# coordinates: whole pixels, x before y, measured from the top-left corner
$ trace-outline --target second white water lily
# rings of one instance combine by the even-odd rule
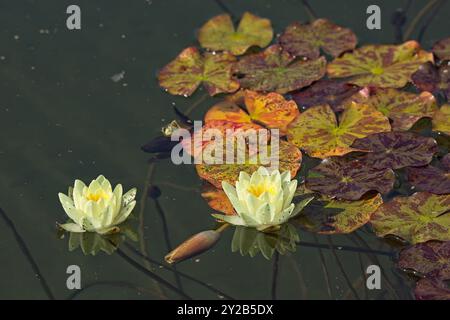
[[[70,232],[96,232],[102,234],[114,233],[119,231],[118,225],[126,220],[135,206],[136,187],[123,194],[122,184],[118,184],[113,191],[109,181],[101,174],[87,186],[81,180],[76,180],[73,189],[68,195],[59,192],[59,199],[66,213],[73,222],[59,225],[64,229]]]
[[[213,214],[214,217],[234,225],[253,227],[259,230],[262,230],[283,224],[300,212],[313,198],[307,198],[296,205],[292,203],[293,197],[297,187],[297,180],[291,180],[290,172],[288,171],[281,174],[277,169],[271,173],[264,167],[260,167],[257,171],[250,175],[245,172],[241,172],[237,181],[235,187],[226,182],[222,183],[223,190],[227,195],[237,214],[238,215],[227,215]]]

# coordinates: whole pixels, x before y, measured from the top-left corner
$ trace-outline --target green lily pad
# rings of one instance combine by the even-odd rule
[[[443,39],[434,44],[434,45],[432,49],[433,53],[441,60],[450,60],[450,37]]]
[[[437,143],[433,138],[425,137],[419,135],[411,132],[385,132],[374,134],[369,136],[355,141],[352,145],[353,148],[366,150],[370,151],[359,160],[376,169],[382,169],[387,168],[398,169],[409,166],[424,166],[431,162],[433,156],[438,150]]]
[[[222,180],[234,185],[238,179],[240,171],[244,171],[250,175],[258,169],[262,165],[267,167],[271,167],[271,163],[262,162],[258,154],[254,155],[254,164],[247,161],[245,163],[221,164],[197,164],[196,167],[198,175],[203,179],[209,182],[217,188],[222,188]],[[300,150],[290,143],[280,140],[279,143],[279,172],[290,171],[292,177],[294,177],[300,167],[302,156]],[[267,160],[270,160],[272,156],[276,155],[271,152],[272,145],[270,144],[268,148]],[[250,159],[248,151],[245,156],[246,159]]]
[[[405,197],[397,197],[390,201],[381,205],[373,215],[371,221],[375,231],[378,236],[394,235],[402,238],[414,244],[425,242],[431,240],[450,241],[450,195],[436,195],[425,192],[417,192],[411,196]]]
[[[283,255],[289,252],[296,252],[297,244],[300,241],[298,233],[296,229],[292,224],[287,223],[282,225],[280,229],[269,232],[261,232],[254,228],[236,226],[232,241],[232,252],[240,252],[242,256],[248,255],[252,257],[256,256],[259,252],[267,259],[271,259],[275,251],[282,255]]]
[[[230,15],[224,14],[214,17],[204,24],[199,31],[198,39],[202,47],[212,50],[224,50],[229,51],[235,55],[242,55],[252,46],[265,47],[270,43],[273,37],[273,32],[270,20],[259,17],[248,12],[244,12],[242,18],[236,31],[232,21]]]
[[[323,159],[320,164],[309,171],[306,178],[306,187],[310,189],[332,197],[335,197],[346,200],[359,200],[363,195],[369,191],[375,190],[383,194],[388,193],[393,187],[395,180],[395,173],[390,169],[386,168],[381,170],[365,165],[362,161],[336,157]]]
[[[343,111],[342,102],[359,91],[359,87],[340,81],[326,79],[322,79],[314,83],[310,86],[300,91],[292,93],[292,97],[299,106],[304,109],[315,106],[329,104],[335,112],[339,112]]]
[[[450,154],[447,154],[442,160],[439,167],[430,165],[423,167],[411,168],[407,168],[407,172],[408,180],[415,188],[421,191],[425,191],[436,194],[446,194],[450,193],[450,164],[446,163],[450,161]]]
[[[405,86],[410,80],[412,74],[424,63],[428,61],[433,62],[433,55],[421,49],[419,44],[415,41],[409,41],[399,45],[369,45],[356,49],[351,53],[347,53],[328,64],[327,69],[329,77],[334,78],[349,78],[347,82],[361,86],[367,86],[399,88]]]
[[[237,59],[229,53],[206,53],[202,56],[196,47],[190,47],[185,49],[171,62],[162,69],[159,73],[158,78],[160,86],[172,94],[177,95],[190,96],[202,82],[208,92],[212,96],[221,93],[230,93],[239,89],[239,82],[232,77],[232,67]]]
[[[419,272],[421,275],[429,278],[450,279],[450,242],[428,241],[428,242],[415,245],[401,251],[399,256],[398,267],[404,269]]]
[[[277,45],[272,45],[262,52],[244,56],[235,66],[235,72],[239,80],[241,87],[257,91],[274,91],[282,94],[302,88],[323,77],[326,71],[326,61],[324,57],[307,61],[297,60],[288,53],[282,50],[281,46]]]
[[[443,281],[435,279],[422,279],[417,282],[416,287],[414,291],[416,299],[419,300],[450,300],[450,289],[448,285]]]
[[[339,156],[357,150],[351,146],[355,139],[365,137],[373,133],[388,131],[391,129],[389,121],[383,114],[372,107],[353,103],[354,104],[348,106],[340,116],[338,121],[332,109],[327,105],[311,107],[302,113],[289,125],[287,133],[288,140],[300,148],[306,151],[310,157],[326,158],[330,156]]]
[[[387,117],[392,120],[392,129],[398,131],[403,131],[408,130],[420,119],[425,117],[431,118],[437,109],[437,105],[436,100],[430,92],[424,92],[418,94],[402,91],[396,89],[364,88],[344,102],[344,105],[354,102],[361,104],[366,104],[375,108],[381,112]]]
[[[440,109],[435,112],[432,119],[432,127],[434,131],[439,131],[444,133],[448,135],[450,135],[450,105],[448,104],[440,107]]]
[[[377,193],[378,194],[365,197],[359,200],[353,201],[330,199],[327,197],[322,197],[318,200],[313,200],[308,206],[304,208],[299,216],[296,220],[305,228],[309,231],[321,234],[345,234],[353,232],[369,222],[371,215],[383,202],[381,195]]]
[[[288,26],[282,35],[280,36],[279,41],[284,50],[295,56],[300,56],[312,59],[317,59],[320,55],[320,48],[331,56],[336,57],[346,51],[352,50],[356,47],[357,41],[356,35],[349,29],[338,26],[325,19],[318,19],[309,24],[302,24],[299,22],[295,22]]]
[[[430,63],[426,63],[419,67],[418,71],[415,72],[412,76],[412,80],[414,85],[421,90],[431,92],[436,95],[443,95],[446,99],[450,98],[450,64],[443,64],[438,67]]]

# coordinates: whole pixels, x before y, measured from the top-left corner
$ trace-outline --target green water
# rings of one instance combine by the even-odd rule
[[[213,0],[59,1],[3,1],[0,7],[0,206],[11,219],[54,296],[63,300],[74,293],[66,288],[66,266],[74,264],[81,268],[83,290],[76,299],[135,299],[180,298],[179,291],[192,298],[217,299],[219,295],[186,278],[177,283],[173,273],[152,265],[152,272],[173,284],[178,291],[157,283],[117,254],[86,256],[79,250],[68,252],[67,237],[61,240],[57,238],[55,222],[65,222],[65,215],[56,194],[66,191],[76,177],[87,182],[102,173],[114,183],[122,183],[125,188],[138,187],[140,201],[148,169],[148,154],[141,152],[140,146],[158,134],[162,126],[175,119],[172,104],[184,111],[205,94],[201,91],[190,98],[174,97],[161,91],[155,78],[157,71],[186,47],[196,43],[195,32],[209,18],[223,12],[222,8]],[[304,245],[299,245],[295,254],[280,256],[274,282],[274,260],[268,261],[260,255],[252,259],[231,251],[232,230],[227,230],[216,247],[203,255],[179,264],[178,270],[214,287],[234,298],[252,299],[353,299],[358,298],[411,299],[414,281],[395,268],[392,258],[384,254],[353,251],[352,247],[389,252],[394,249],[364,228],[354,235],[326,237],[300,232]],[[164,213],[167,230],[153,200],[145,200],[143,226],[140,230],[150,257],[160,262],[168,251],[167,238],[173,247],[192,234],[215,226],[210,209],[199,194],[201,183],[192,166],[177,166],[162,160],[153,167],[152,183],[161,189],[160,205]],[[310,1],[317,14],[354,30],[360,43],[393,43],[394,30],[389,20],[394,9],[405,5],[407,1],[317,1]],[[8,224],[0,219],[0,299],[48,299],[46,292]],[[279,34],[291,21],[308,19],[301,1],[225,0],[225,4],[234,15],[239,16],[247,10],[272,20],[275,31]],[[422,45],[427,49],[438,39],[448,36],[450,3],[445,3],[427,30]],[[383,270],[381,290],[366,290],[364,268],[377,263]],[[65,24],[67,5],[78,3],[82,11],[82,30],[68,31]],[[366,27],[366,7],[378,3],[382,11],[382,30],[369,31]],[[208,97],[191,116],[198,120],[216,100]],[[423,6],[424,1],[414,1],[408,13],[410,18]],[[126,74],[120,82],[113,82],[110,77],[124,70]],[[126,252],[144,266],[144,261],[123,247]],[[139,201],[134,213],[139,214],[143,202]],[[127,242],[138,249],[139,243]],[[327,245],[319,250],[317,243]]]

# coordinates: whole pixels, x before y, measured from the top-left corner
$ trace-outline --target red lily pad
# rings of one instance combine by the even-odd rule
[[[398,267],[403,269],[412,270],[420,273],[427,278],[450,279],[450,241],[447,242],[433,241],[428,242],[415,245],[401,251],[399,256]]]
[[[199,29],[198,39],[202,47],[212,50],[224,50],[229,51],[235,55],[242,55],[252,46],[265,47],[270,43],[273,37],[273,32],[270,20],[259,17],[245,11],[236,31],[230,15],[226,14],[219,15],[211,19]]]
[[[353,232],[369,222],[371,215],[383,202],[381,195],[377,193],[376,195],[372,195],[355,201],[341,200],[331,199],[322,195],[319,200],[314,200],[306,207],[302,211],[301,215],[296,220],[305,228],[309,231],[321,234],[345,234]]]
[[[434,44],[432,50],[437,57],[441,60],[450,60],[450,37],[443,39]]]
[[[424,117],[431,118],[437,109],[437,105],[436,100],[430,92],[424,92],[418,94],[402,91],[395,89],[365,88],[346,100],[343,104],[346,105],[353,102],[361,104],[366,104],[375,108],[379,111],[392,120],[392,129],[398,131],[403,131],[408,130],[420,119]]]
[[[257,91],[274,91],[282,94],[302,88],[323,77],[326,71],[326,61],[324,57],[307,61],[297,60],[288,53],[282,50],[281,46],[277,45],[272,45],[262,52],[245,56],[235,65],[235,72],[239,80],[241,87]]]
[[[158,78],[160,86],[172,94],[177,95],[189,96],[203,83],[208,92],[212,96],[221,93],[230,93],[239,89],[239,82],[232,78],[232,67],[237,59],[234,56],[227,52],[215,54],[206,53],[202,56],[196,47],[190,47],[185,49],[171,62],[162,69],[159,73]]]
[[[450,289],[447,284],[443,281],[434,279],[422,279],[417,282],[416,287],[414,291],[416,299],[419,300],[450,300]]]
[[[436,194],[446,194],[450,193],[450,164],[445,162],[449,162],[450,157],[448,153],[447,156],[443,158],[439,167],[430,165],[423,167],[411,168],[407,168],[407,172],[408,180],[415,188],[421,191],[425,191]]]
[[[338,26],[325,19],[318,19],[309,24],[302,24],[299,22],[295,22],[288,26],[279,39],[280,44],[286,51],[295,56],[300,56],[312,59],[317,59],[320,55],[320,49],[334,57],[338,56],[342,53],[346,51],[352,50],[356,47],[357,41],[356,35],[349,29]]]
[[[210,184],[204,184],[202,187],[202,191],[201,195],[207,202],[210,207],[215,210],[223,213],[227,215],[235,215],[236,213],[232,205],[224,191],[215,187]]]
[[[273,92],[267,94],[263,94],[253,91],[245,90],[244,96],[245,106],[248,112],[247,113],[236,105],[230,102],[222,102],[210,108],[205,116],[205,123],[214,120],[225,120],[234,122],[249,123],[253,122],[262,125],[267,128],[272,129],[278,129],[285,134],[287,125],[293,121],[298,116],[299,112],[298,108],[295,102],[286,100],[283,96],[277,93]]]
[[[332,197],[336,197],[346,200],[359,200],[363,195],[369,191],[375,190],[383,194],[388,193],[393,187],[395,180],[395,173],[389,168],[379,170],[369,166],[358,160],[352,160],[336,157],[324,159],[320,164],[309,171],[306,178],[306,187],[310,189]]]
[[[448,99],[450,98],[450,65],[444,64],[438,67],[430,63],[426,63],[420,67],[412,76],[412,80],[415,86],[421,90],[431,92],[436,95],[441,94]]]
[[[300,91],[295,92],[291,94],[293,98],[301,108],[309,108],[309,107],[327,104],[336,112],[343,111],[342,102],[359,91],[359,87],[347,83],[343,81],[339,81],[326,79],[322,79],[314,83],[310,86]]]
[[[425,242],[431,240],[450,241],[450,195],[436,195],[425,192],[418,192],[410,196],[405,197],[401,196],[381,205],[373,215],[371,219],[371,223],[375,231],[378,236],[394,235],[402,238],[414,244]]]
[[[433,156],[438,150],[436,141],[432,138],[421,136],[411,132],[385,132],[374,134],[356,141],[352,144],[352,148],[370,151],[359,160],[376,169],[382,169],[387,168],[398,169],[409,166],[424,166],[431,162]]]
[[[433,63],[433,55],[421,49],[419,44],[415,41],[409,41],[399,45],[369,45],[356,49],[351,53],[347,53],[328,64],[327,69],[329,77],[334,78],[349,78],[346,82],[361,86],[367,86],[399,88],[405,86],[410,80],[412,74],[424,63],[429,61]]]
[[[311,157],[326,158],[330,156],[340,156],[353,151],[361,151],[358,149],[352,148],[351,145],[357,138],[362,138],[374,133],[389,131],[391,128],[388,119],[380,112],[370,106],[353,103],[345,108],[344,112],[339,117],[339,121],[331,108],[327,105],[318,106],[312,107],[303,112],[289,125],[287,133],[288,140],[300,148],[306,151]]]
[[[198,175],[203,179],[209,182],[217,188],[222,188],[222,180],[234,185],[237,180],[241,171],[246,172],[251,175],[254,172],[261,166],[270,167],[272,163],[266,163],[266,161],[260,161],[259,152],[255,157],[256,160],[253,164],[248,161],[244,163],[218,164],[197,164],[196,167]],[[279,161],[278,170],[281,172],[290,171],[292,178],[296,175],[301,163],[302,155],[299,149],[293,145],[282,140],[279,140]],[[272,152],[273,145],[269,145],[267,157],[275,156]],[[247,152],[246,159],[250,158]]]

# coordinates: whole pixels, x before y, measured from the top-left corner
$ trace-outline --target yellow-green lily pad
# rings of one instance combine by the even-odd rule
[[[347,82],[361,86],[368,86],[398,88],[405,86],[410,80],[413,73],[424,63],[429,61],[433,63],[433,55],[421,49],[419,44],[415,41],[409,41],[399,45],[368,45],[357,49],[350,53],[347,53],[328,64],[327,68],[328,76],[332,78],[348,78]]]
[[[440,109],[435,112],[432,119],[432,127],[434,131],[439,131],[444,133],[448,135],[450,135],[450,105],[447,104],[442,106],[441,105]]]
[[[394,235],[402,238],[414,244],[425,242],[431,240],[450,241],[450,194],[444,195],[437,195],[425,192],[418,192],[410,196],[404,197],[397,197],[379,207],[372,216],[371,223],[375,231],[378,236]]]
[[[245,12],[236,30],[229,14],[224,14],[214,17],[204,24],[199,31],[198,38],[200,45],[204,48],[217,51],[222,50],[230,51],[233,55],[242,55],[252,46],[266,47],[271,41],[273,37],[273,32],[270,20],[256,16],[248,12]]]
[[[201,55],[197,48],[190,47],[185,49],[171,62],[162,69],[159,73],[158,78],[160,86],[173,95],[177,95],[190,96],[199,86],[202,83],[211,96],[221,93],[229,93],[234,92],[239,89],[239,82],[232,77],[232,67],[236,60],[234,56],[227,52],[214,54],[208,53]]]

